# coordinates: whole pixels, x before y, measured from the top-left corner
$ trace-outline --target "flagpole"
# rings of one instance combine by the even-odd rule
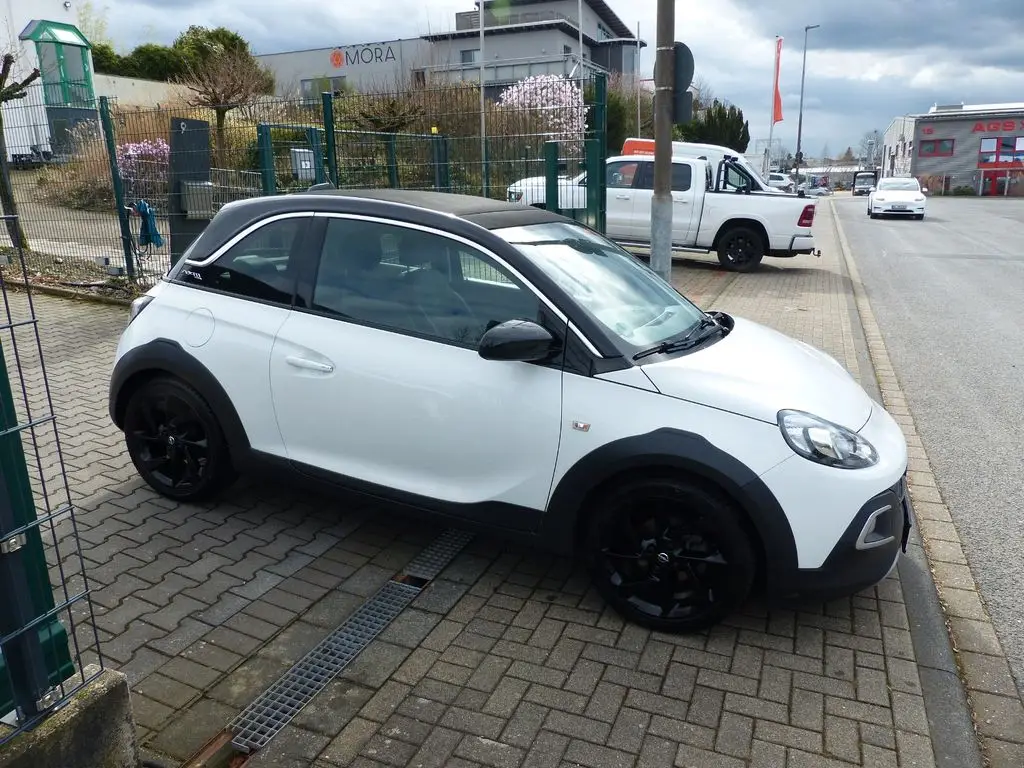
[[[773,142],[775,119],[775,102],[776,78],[779,67],[778,45],[779,37],[777,34],[775,38],[774,54],[773,77],[771,95],[771,106],[769,112],[770,127],[768,145],[766,151],[764,162],[764,175],[766,179],[769,178],[771,162],[771,154]]]

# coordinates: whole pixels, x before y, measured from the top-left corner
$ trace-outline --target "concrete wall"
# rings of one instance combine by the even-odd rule
[[[915,118],[908,116],[902,116],[894,119],[883,134],[882,161],[882,176],[905,176],[910,175],[913,155],[914,128]]]
[[[485,41],[484,55],[486,59],[485,81],[512,81],[539,74],[567,74],[566,63],[578,48],[578,40],[557,29],[546,29],[512,35],[488,35]],[[479,63],[464,66],[461,62],[462,50],[479,50],[479,39],[475,37],[434,42],[433,66],[436,78],[443,76],[437,69],[447,69],[444,75],[450,80],[479,81]],[[573,53],[565,54],[565,47],[569,47]]]
[[[120,106],[154,107],[168,103],[184,101],[189,97],[189,89],[182,86],[170,83],[102,74],[94,74],[94,87],[97,98],[104,96],[116,100]]]
[[[275,74],[277,95],[296,98],[300,95],[302,80],[343,77],[346,86],[358,90],[394,87],[396,82],[409,83],[413,70],[427,68],[434,57],[430,42],[417,38],[339,47],[261,55],[256,57]]]
[[[949,189],[959,186],[970,186],[979,191],[984,169],[979,167],[979,160],[983,139],[997,137],[1024,137],[1024,111],[1015,113],[997,114],[939,115],[933,114],[918,116],[914,125],[914,145],[911,163],[911,173],[918,178],[929,176],[947,176]],[[952,140],[954,144],[953,157],[920,157],[920,143],[929,140]]]

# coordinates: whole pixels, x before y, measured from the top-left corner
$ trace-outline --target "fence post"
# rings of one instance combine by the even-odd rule
[[[397,160],[397,135],[392,133],[387,135],[385,140],[386,148],[386,156],[389,185],[392,188],[399,188],[399,180]]]
[[[602,181],[606,182],[606,173],[602,170],[603,159],[601,155],[600,141],[595,138],[585,140],[585,159],[587,171],[586,196],[587,224],[596,230],[603,233],[603,229],[599,226],[601,222],[600,216],[603,208],[601,204],[602,188]]]
[[[544,150],[545,200],[546,209],[555,213],[560,212],[559,185],[559,142],[553,140],[545,141]]]
[[[482,197],[489,197],[490,181],[490,161],[489,142],[487,137],[484,137],[482,143],[483,154],[482,161],[483,165],[482,170]]]
[[[131,280],[135,278],[135,263],[128,212],[125,205],[124,192],[117,159],[116,148],[116,140],[107,97],[102,95],[99,100],[101,124],[107,150],[113,190],[119,223],[125,264],[126,273]]]
[[[333,101],[333,93],[324,91],[322,98],[323,121],[325,132],[328,173],[329,179],[336,188],[339,184],[339,179]]]
[[[592,166],[588,159],[588,183],[592,173],[597,172],[597,196],[595,214],[595,229],[603,234],[606,230],[607,202],[607,176],[605,169],[608,155],[607,134],[608,91],[607,86],[608,82],[606,73],[597,73],[595,81],[595,108],[594,123],[597,134],[596,161]]]
[[[48,709],[47,696],[50,686],[50,678],[38,625],[33,623],[52,609],[52,597],[41,537],[36,526],[33,496],[5,358],[0,348],[0,592],[4,597],[4,608],[0,613],[0,637],[11,638],[0,646],[0,651],[11,685],[12,699],[24,720],[33,717]]]
[[[263,195],[273,195],[276,191],[276,173],[274,165],[274,161],[271,130],[269,126],[261,123],[257,125],[257,143],[260,167],[262,191]]]
[[[436,191],[451,192],[449,156],[448,155],[448,141],[446,136],[437,134],[431,136],[432,146],[432,158],[434,167],[435,187]]]

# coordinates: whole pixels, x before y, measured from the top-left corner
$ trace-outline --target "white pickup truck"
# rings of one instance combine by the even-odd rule
[[[744,272],[756,269],[764,257],[788,257],[816,252],[811,231],[815,212],[815,202],[803,196],[756,191],[759,187],[742,165],[728,158],[714,164],[706,160],[676,156],[672,159],[673,248],[716,252],[722,265],[731,270]],[[648,155],[626,155],[608,158],[607,167],[606,235],[624,245],[648,245],[651,237],[651,204],[653,196],[654,158]],[[509,201],[545,208],[546,187],[544,176],[514,182],[507,191]],[[559,209],[564,210],[586,208],[586,172],[572,178],[559,178]]]

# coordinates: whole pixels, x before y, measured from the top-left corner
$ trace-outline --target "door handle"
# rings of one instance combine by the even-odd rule
[[[616,199],[623,200],[627,200],[631,199],[631,196],[623,194],[618,194],[620,195],[616,195]]]
[[[325,363],[294,356],[288,356],[285,361],[290,365],[297,368],[327,373],[332,373],[335,367],[329,363]]]
[[[689,203],[689,201],[684,199],[674,199],[674,203],[677,204],[681,205],[685,205]]]

